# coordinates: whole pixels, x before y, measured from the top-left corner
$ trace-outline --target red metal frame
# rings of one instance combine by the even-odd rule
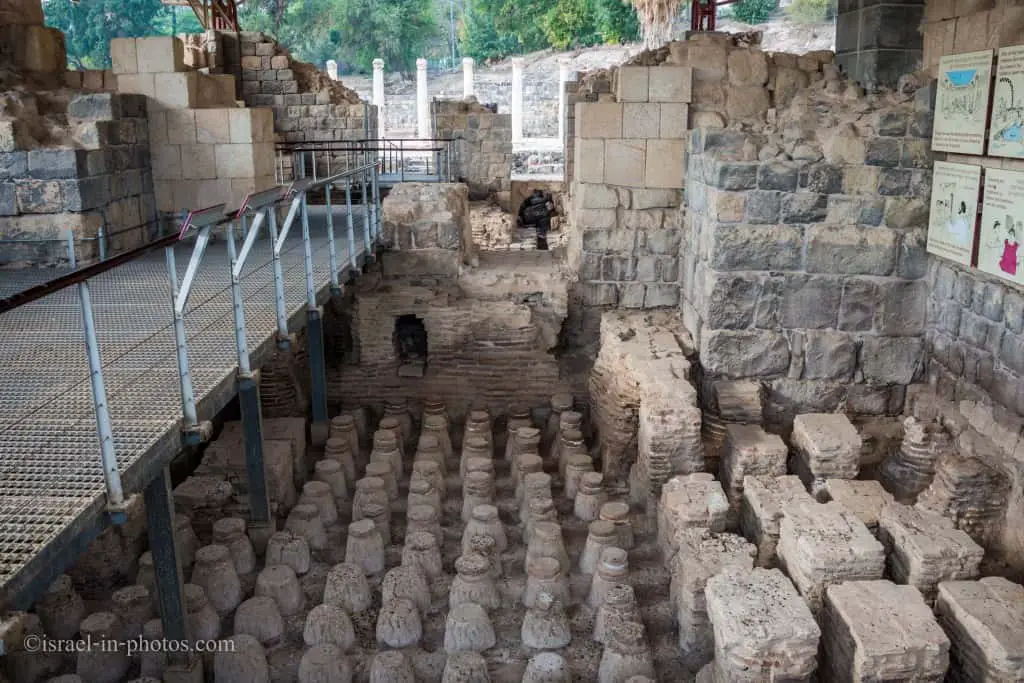
[[[691,31],[700,32],[709,32],[716,31],[717,7],[732,4],[738,0],[734,0],[692,0],[691,5]]]

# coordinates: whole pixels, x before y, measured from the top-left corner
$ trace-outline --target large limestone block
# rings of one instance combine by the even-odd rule
[[[137,45],[136,38],[113,38],[110,42],[110,49],[113,72],[118,75],[125,74],[138,74]]]
[[[730,503],[730,508],[734,522],[740,512],[745,476],[768,475],[781,476],[786,474],[786,463],[788,448],[779,436],[767,433],[759,425],[750,425],[728,424],[726,428],[726,434],[719,476]]]
[[[184,43],[176,37],[168,36],[159,36],[157,37],[145,37],[136,39],[137,66],[139,73],[169,73],[182,72],[186,70],[184,55]]]
[[[978,576],[984,551],[965,531],[955,528],[951,520],[944,516],[914,507],[892,503],[882,510],[879,522],[879,537],[888,552],[888,571],[891,578],[898,583],[905,583],[916,587],[930,603],[934,600],[940,582],[972,579]]]
[[[575,141],[575,163],[577,180],[586,183],[603,183],[605,167],[605,141],[601,139],[585,139],[578,136]]]
[[[794,501],[815,502],[796,475],[774,476],[762,476],[744,476],[742,500],[740,511],[740,529],[744,536],[758,547],[756,566],[771,568],[777,564],[776,552],[780,531],[780,523],[786,506]]]
[[[154,92],[151,96],[158,108],[171,109],[183,109],[194,108],[198,100],[198,82],[200,74],[196,72],[188,72],[184,73],[153,73]]]
[[[210,109],[199,109],[195,111],[196,130],[197,142],[201,144],[231,143],[232,139],[229,122],[232,111],[225,108]],[[246,140],[245,142],[251,142],[251,140]]]
[[[885,566],[884,548],[859,519],[836,503],[817,504],[798,501],[787,506],[781,519],[778,552],[780,563],[815,614],[820,610],[827,586],[847,581],[873,580],[882,578]]]
[[[957,681],[982,681],[994,683],[1007,683],[1024,680],[1024,608],[1024,587],[1001,577],[985,577],[978,581],[953,581],[940,583],[935,612],[952,643],[950,678]]]
[[[684,66],[661,65],[650,70],[648,101],[652,102],[689,103],[691,99],[691,89],[693,77],[693,72],[690,67]]]
[[[715,650],[715,680],[725,683],[757,683],[768,680],[809,681],[816,670],[820,630],[807,606],[792,585],[779,570],[728,568],[706,581],[705,594],[708,615],[713,627]]]
[[[681,533],[688,529],[716,532],[724,531],[728,507],[728,503],[720,483],[714,479],[713,475],[706,473],[675,476],[663,485],[658,508],[658,543],[666,560],[670,560],[679,549]]]
[[[602,102],[580,102],[575,105],[575,112],[577,136],[581,138],[621,138],[623,134],[623,107],[622,103]]]
[[[605,153],[604,170],[605,182],[612,185],[635,187],[643,187],[646,167],[647,140],[607,139],[605,143]]]
[[[918,591],[911,586],[896,585],[888,580],[852,581],[828,587],[822,618],[823,658],[820,675],[826,680],[842,683],[868,681],[942,681],[949,664],[950,642]]]
[[[629,65],[619,67],[617,74],[617,84],[616,99],[620,102],[648,102],[649,79],[650,67]]]
[[[831,500],[840,504],[860,519],[873,533],[877,533],[879,518],[884,507],[894,502],[892,494],[885,490],[880,483],[875,480],[855,480],[831,479],[826,482],[825,490]]]
[[[800,467],[802,476],[814,478],[831,478],[854,479],[858,473],[862,440],[856,429],[845,415],[825,413],[799,415],[794,419],[792,441],[797,451],[797,460]]]
[[[646,158],[644,177],[644,186],[649,188],[680,189],[684,187],[685,163],[685,141],[681,139],[653,139],[647,141]]]

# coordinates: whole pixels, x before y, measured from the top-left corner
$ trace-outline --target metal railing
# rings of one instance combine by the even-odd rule
[[[452,139],[442,138],[432,139],[372,138],[345,142],[311,142],[279,144],[276,148],[275,170],[277,183],[308,179],[317,180],[348,169],[376,161],[381,182],[388,185],[398,182],[416,181],[421,182],[453,182],[457,163],[457,148]]]
[[[114,524],[126,520],[124,492],[118,468],[89,284],[91,279],[164,248],[172,295],[171,319],[181,394],[182,426],[185,444],[196,444],[209,436],[209,427],[199,423],[196,394],[191,376],[185,324],[186,307],[213,230],[224,231],[229,256],[240,396],[257,385],[250,365],[241,282],[242,270],[264,225],[272,245],[273,270],[278,346],[286,349],[290,344],[281,259],[282,247],[297,218],[300,222],[303,243],[308,321],[311,327],[310,362],[313,367],[313,422],[327,422],[325,365],[321,322],[314,279],[308,197],[312,192],[322,192],[327,202],[326,225],[330,264],[330,286],[333,294],[340,292],[339,265],[336,249],[332,193],[343,188],[347,213],[348,267],[358,268],[360,253],[369,259],[380,240],[381,220],[378,163],[366,163],[317,180],[307,179],[248,196],[236,213],[225,214],[223,204],[190,212],[177,230],[120,253],[108,254],[104,236],[77,238],[68,230],[60,240],[68,245],[68,259],[73,271],[0,299],[0,315],[73,286],[77,287],[86,348],[109,517]],[[246,449],[250,475],[262,478],[262,438],[252,439],[247,429]],[[250,491],[254,521],[267,521],[269,513],[265,485]],[[101,259],[78,268],[76,242],[98,243]],[[179,282],[175,249],[190,240],[194,242],[184,274]],[[243,411],[243,423],[259,435],[259,395],[255,395],[255,413]],[[359,188],[362,219],[361,241],[356,238],[354,187]],[[47,243],[53,239],[4,241]],[[279,229],[278,212],[287,209]],[[243,240],[236,245],[236,230]],[[149,223],[131,229],[148,228]]]

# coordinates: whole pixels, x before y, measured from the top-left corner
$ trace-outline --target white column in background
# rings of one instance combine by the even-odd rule
[[[523,135],[523,69],[524,61],[522,57],[514,57],[512,60],[512,76],[511,113],[512,137],[514,142],[522,141]]]
[[[326,60],[326,66],[327,72],[331,80],[338,81],[338,64],[336,60]]]
[[[384,109],[385,105],[384,86],[384,59],[378,58],[373,60],[373,81],[372,102],[377,108],[378,130],[377,137],[382,138],[386,137],[385,132],[385,116]]]
[[[466,57],[462,59],[463,77],[463,96],[465,99],[474,95],[474,59],[470,57]]]
[[[559,65],[559,93],[558,124],[558,136],[560,141],[564,143],[565,137],[565,126],[567,114],[567,98],[565,90],[565,84],[571,80],[571,59],[567,58],[561,58],[558,63]]]
[[[429,105],[427,78],[427,59],[420,58],[416,60],[417,72],[417,134],[420,139],[426,139],[430,138],[430,128]]]

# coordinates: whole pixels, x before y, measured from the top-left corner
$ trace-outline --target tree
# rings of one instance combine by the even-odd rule
[[[778,7],[778,0],[741,0],[733,6],[733,15],[737,20],[750,24],[759,24],[767,21]]]
[[[469,0],[459,37],[460,50],[464,54],[480,61],[493,58],[503,58],[516,52],[518,48],[518,38],[510,32],[499,31],[495,25],[494,16],[490,11],[488,0]]]
[[[671,35],[672,24],[680,7],[684,4],[684,0],[630,0],[636,11],[645,44],[649,47],[656,47],[668,42]]]
[[[640,39],[640,26],[635,9],[627,0],[594,0],[595,26],[598,33],[605,43],[617,43],[634,42]]]
[[[110,68],[109,43],[113,37],[137,37],[160,34],[153,27],[158,18],[169,18],[169,8],[157,0],[92,0],[88,2],[73,3],[69,0],[48,0],[42,4],[47,25],[60,29],[64,34],[69,64],[78,69],[101,69]]]
[[[564,50],[570,46],[587,45],[592,45],[600,41],[600,37],[596,32],[594,6],[592,0],[557,0],[554,6],[545,14],[544,31],[550,45],[560,50]]]

